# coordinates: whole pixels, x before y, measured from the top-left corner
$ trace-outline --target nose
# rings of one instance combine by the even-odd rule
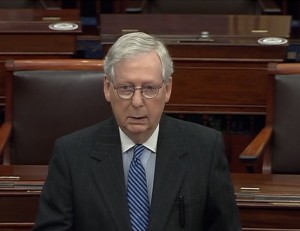
[[[132,105],[136,107],[139,107],[143,105],[143,98],[141,90],[142,89],[136,88],[134,92],[134,95],[132,97]]]

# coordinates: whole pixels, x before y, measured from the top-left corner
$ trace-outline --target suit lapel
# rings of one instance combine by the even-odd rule
[[[91,153],[91,157],[98,162],[92,170],[96,186],[105,199],[106,203],[109,203],[109,209],[111,214],[119,230],[126,231],[131,231],[130,227],[128,211],[124,178],[122,158],[121,147],[118,128],[114,122],[112,125],[105,128],[105,132],[100,134],[95,145],[94,151]]]
[[[187,152],[181,137],[180,137],[178,132],[176,126],[167,125],[163,122],[160,127],[159,138],[157,150],[155,178],[152,199],[150,221],[149,227],[149,231],[159,231],[163,229],[167,222],[175,200],[179,190],[182,184],[186,171],[184,158],[187,156]]]

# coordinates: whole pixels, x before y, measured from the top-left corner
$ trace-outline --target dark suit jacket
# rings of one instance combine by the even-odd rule
[[[148,231],[236,231],[240,230],[239,217],[226,159],[223,150],[223,142],[221,133],[203,126],[163,116],[160,125],[158,140],[155,176],[151,208],[151,212]],[[126,190],[123,169],[120,138],[118,128],[114,117],[94,126],[73,133],[57,140],[54,150],[54,154],[49,167],[49,171],[40,200],[39,210],[34,231],[43,230],[112,231],[131,231],[126,198]],[[184,196],[184,214],[185,220],[183,229],[180,224],[180,212],[178,199],[180,195]]]

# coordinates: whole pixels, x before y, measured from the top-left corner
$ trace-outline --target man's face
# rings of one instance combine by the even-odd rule
[[[161,86],[162,82],[162,67],[158,55],[154,52],[152,52],[147,54],[139,55],[133,58],[127,59],[122,61],[115,66],[115,80],[113,84],[109,83],[107,79],[105,80],[104,89],[104,93],[107,101],[111,103],[112,109],[119,125],[123,132],[134,141],[139,143],[144,142],[152,135],[158,124],[164,109],[165,103],[169,102],[172,86],[172,80],[171,76],[168,83],[164,83],[160,89],[158,94],[155,98],[149,99],[142,96],[141,90],[136,90],[133,96],[128,99],[123,99],[118,96],[117,91],[114,87],[129,86],[137,87],[154,86]]]

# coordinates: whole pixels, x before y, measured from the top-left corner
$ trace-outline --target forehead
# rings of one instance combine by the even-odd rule
[[[139,54],[135,56],[121,60],[120,62],[115,65],[115,72],[116,76],[121,75],[123,75],[127,73],[132,73],[140,71],[142,72],[149,73],[161,73],[162,67],[159,57],[155,51],[154,51],[147,53]]]

